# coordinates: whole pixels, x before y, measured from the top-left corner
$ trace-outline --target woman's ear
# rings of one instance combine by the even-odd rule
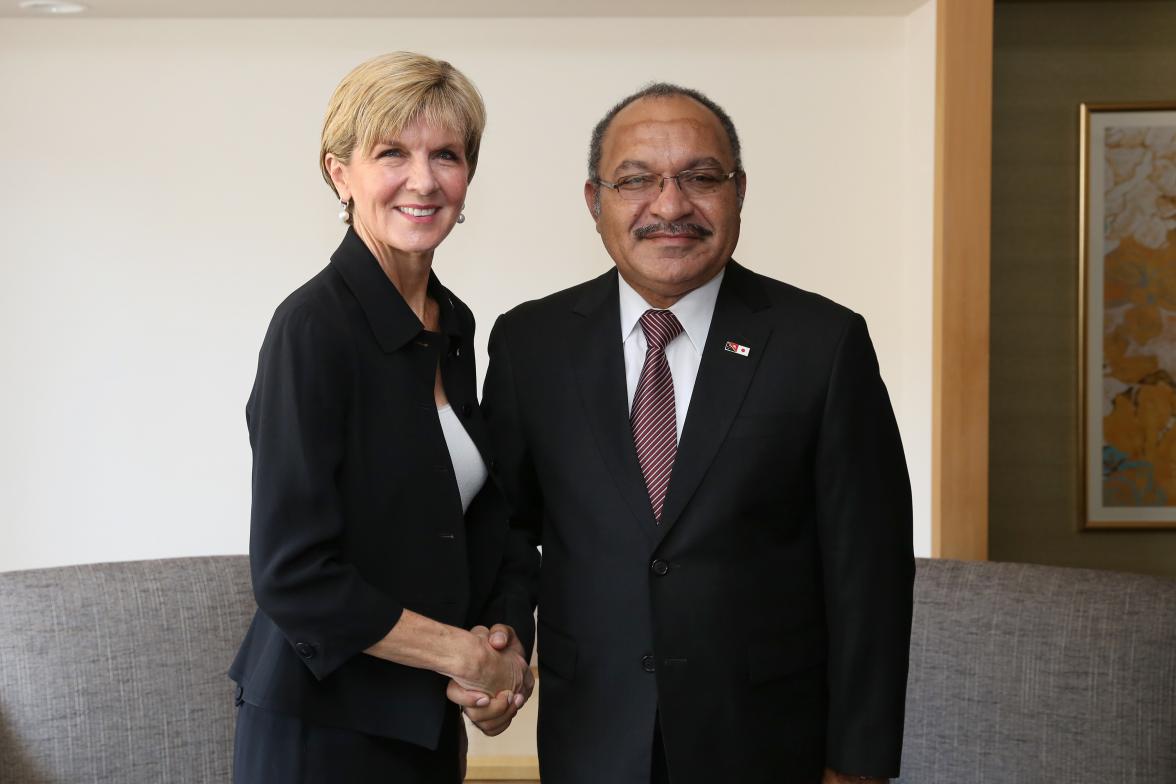
[[[348,166],[331,153],[329,153],[325,156],[324,163],[340,200],[347,204],[351,199],[350,190],[348,184]]]

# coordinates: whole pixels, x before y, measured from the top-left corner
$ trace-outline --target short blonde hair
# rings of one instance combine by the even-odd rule
[[[481,138],[486,122],[485,108],[480,93],[467,77],[447,62],[411,52],[395,52],[376,57],[357,66],[340,83],[329,101],[322,132],[320,154],[320,168],[327,183],[338,196],[326,164],[328,153],[346,165],[355,150],[369,151],[381,142],[390,139],[418,120],[457,133],[463,137],[470,180],[476,169]]]

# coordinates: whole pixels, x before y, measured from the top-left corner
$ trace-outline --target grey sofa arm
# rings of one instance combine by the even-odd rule
[[[916,784],[1093,782],[1123,784],[1171,784],[1176,781],[1176,580],[1118,573],[1020,564],[919,560],[918,565],[901,782]]]
[[[254,610],[246,556],[222,556],[75,566],[0,574],[0,781],[12,784],[164,782],[178,784],[230,781],[233,722],[233,686],[225,674]]]

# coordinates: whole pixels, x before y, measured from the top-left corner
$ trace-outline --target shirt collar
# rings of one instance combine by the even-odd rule
[[[719,290],[726,267],[705,284],[691,291],[682,297],[669,308],[678,319],[697,353],[701,355],[713,316]],[[620,309],[621,339],[623,343],[638,326],[639,319],[651,306],[618,274]]]
[[[378,341],[385,352],[393,353],[424,330],[421,322],[380,267],[375,258],[353,228],[349,227],[339,247],[332,256],[331,263],[340,273],[360,304]],[[448,336],[451,344],[464,342],[464,338],[452,296],[431,270],[427,287],[428,293],[439,305],[440,330]]]

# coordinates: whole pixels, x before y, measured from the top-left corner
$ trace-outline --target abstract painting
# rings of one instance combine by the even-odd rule
[[[1080,313],[1081,437],[1085,510],[1081,523],[1084,528],[1176,528],[1176,102],[1169,104],[1083,104],[1081,108]]]

